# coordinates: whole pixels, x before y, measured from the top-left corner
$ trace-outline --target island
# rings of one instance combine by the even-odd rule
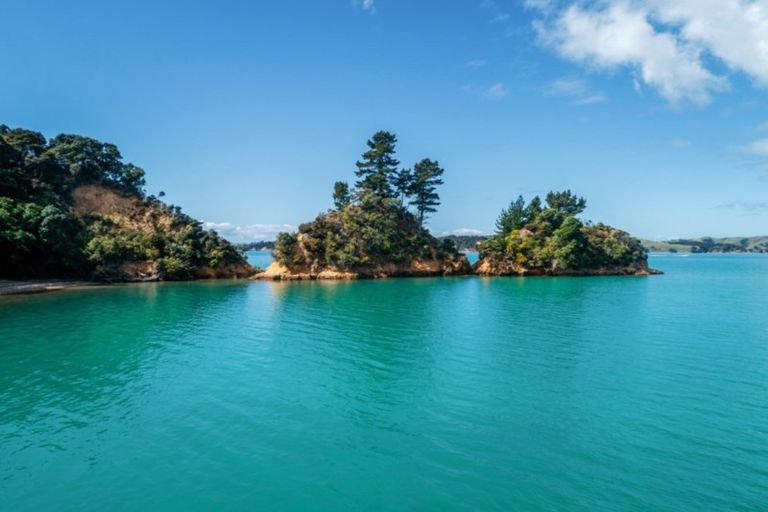
[[[479,244],[479,259],[474,267],[475,273],[486,276],[527,275],[539,276],[631,275],[648,275],[661,273],[648,267],[646,250],[640,240],[621,230],[602,224],[585,223],[577,217],[586,207],[586,200],[567,190],[548,193],[543,202],[537,195],[527,203],[521,195],[500,213],[496,223],[497,233]]]
[[[0,125],[0,280],[27,280],[20,290],[41,291],[90,282],[118,282],[250,277],[271,280],[356,279],[367,278],[480,275],[484,276],[573,275],[650,275],[658,272],[648,267],[647,252],[641,241],[614,227],[579,220],[587,201],[566,190],[525,201],[521,196],[499,214],[496,233],[489,237],[434,237],[424,224],[441,203],[438,191],[445,171],[435,159],[423,158],[408,168],[401,168],[396,156],[397,137],[392,133],[378,130],[367,142],[367,147],[356,164],[354,185],[338,180],[332,190],[333,207],[298,228],[296,233],[280,233],[274,243],[260,242],[237,247],[182,212],[181,208],[161,201],[165,194],[146,195],[144,169],[124,161],[117,147],[85,136],[62,134],[48,140],[41,133]],[[242,252],[252,248],[273,249],[274,261],[264,270],[249,266]],[[479,249],[479,259],[473,267],[461,251]],[[2,283],[4,292],[17,285]]]
[[[440,241],[423,226],[427,215],[435,211],[440,202],[437,186],[441,185],[444,171],[436,161],[424,157],[411,168],[401,169],[395,155],[396,135],[380,130],[366,143],[368,148],[356,164],[358,180],[353,189],[344,181],[335,182],[333,193],[334,208],[320,215],[313,221],[300,225],[297,233],[280,233],[275,242],[274,261],[265,271],[255,275],[255,279],[292,280],[378,278],[401,276],[440,276],[469,274],[472,268],[465,256],[459,253],[451,241]]]
[[[443,183],[444,170],[438,162],[425,157],[410,168],[400,168],[395,155],[396,135],[380,130],[367,141],[367,149],[357,163],[355,188],[343,181],[336,182],[333,193],[334,207],[310,222],[300,225],[297,233],[280,233],[275,242],[274,261],[266,270],[255,275],[255,279],[290,280],[380,278],[399,276],[454,276],[474,273],[482,276],[529,275],[647,275],[660,273],[648,267],[647,252],[639,240],[618,229],[601,224],[584,223],[578,217],[586,208],[586,200],[567,191],[549,193],[543,202],[538,196],[527,203],[521,196],[501,213],[497,221],[497,233],[488,238],[433,237],[424,226],[424,220],[441,202],[436,188]],[[464,251],[475,245],[479,250],[479,260],[472,268],[457,246],[458,241]]]
[[[81,280],[103,282],[176,280],[247,277],[255,271],[231,244],[212,231],[204,230],[199,222],[183,213],[180,207],[165,204],[160,198],[145,194],[145,172],[140,167],[124,162],[117,146],[84,136],[63,134],[48,140],[39,132],[0,125],[0,279],[31,280],[42,283],[37,289],[46,289]],[[68,280],[47,282],[48,277]]]

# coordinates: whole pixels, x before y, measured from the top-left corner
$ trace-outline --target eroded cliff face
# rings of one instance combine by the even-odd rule
[[[160,201],[122,193],[107,187],[91,184],[78,187],[72,191],[72,210],[85,226],[88,237],[85,248],[90,259],[96,263],[95,278],[108,281],[145,281],[226,278],[242,278],[251,276],[255,271],[230,244],[213,233],[202,230],[199,223]]]

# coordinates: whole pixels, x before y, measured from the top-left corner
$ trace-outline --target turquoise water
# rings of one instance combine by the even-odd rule
[[[668,273],[654,278],[476,278],[410,279],[341,283],[212,282],[118,286],[0,299],[0,510],[357,510],[642,511],[767,510],[768,489],[768,256],[655,256],[651,262]]]

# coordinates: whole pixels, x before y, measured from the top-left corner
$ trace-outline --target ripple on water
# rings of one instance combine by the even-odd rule
[[[658,258],[665,275],[653,278],[543,279],[436,279],[333,283],[226,282],[130,285],[0,300],[0,494],[10,510],[164,509],[377,510],[761,510],[768,495],[768,364],[768,257]]]

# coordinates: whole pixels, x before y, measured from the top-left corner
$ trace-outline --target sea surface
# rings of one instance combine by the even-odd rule
[[[667,273],[658,277],[392,279],[379,281],[282,283],[238,281],[121,285],[0,299],[0,511],[194,511],[198,510],[331,511],[768,511],[768,257],[759,255],[657,255],[651,264]]]

